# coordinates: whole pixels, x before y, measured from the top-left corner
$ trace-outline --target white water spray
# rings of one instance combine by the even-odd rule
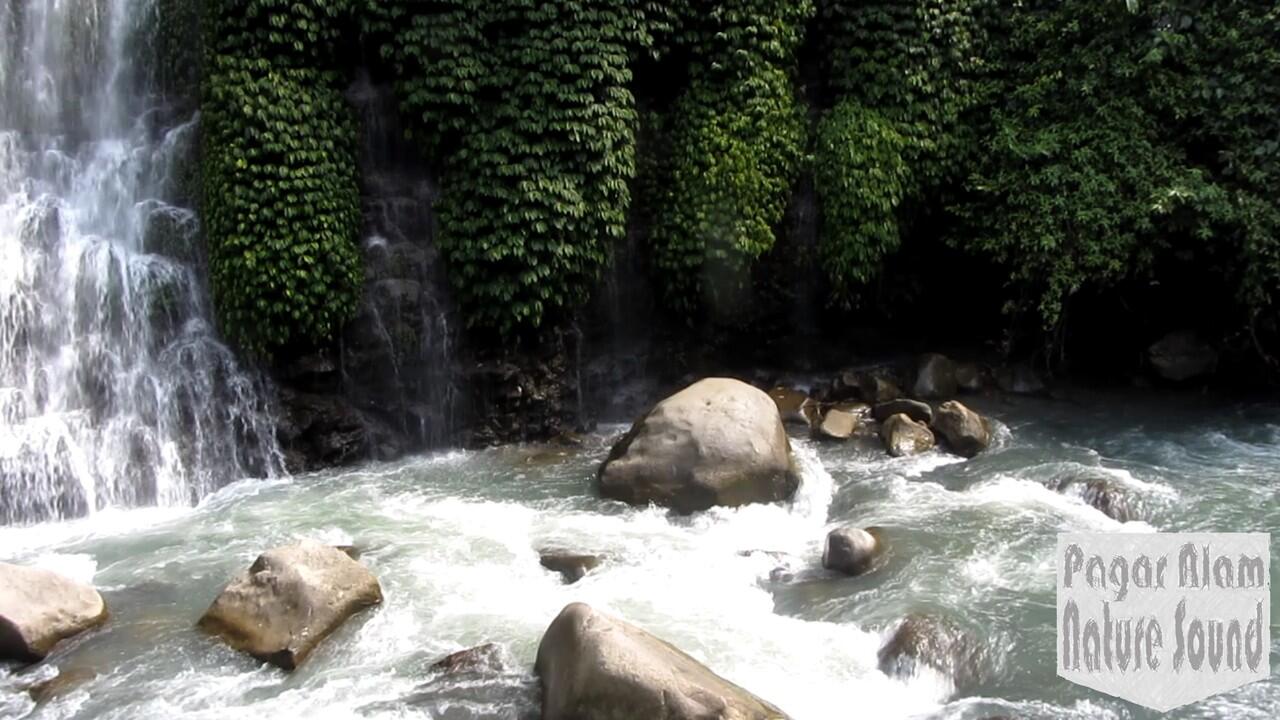
[[[35,0],[0,4],[0,524],[80,516],[108,506],[188,504],[238,477],[279,473],[279,455],[258,379],[239,368],[231,352],[218,341],[200,274],[199,222],[192,210],[172,204],[181,163],[191,161],[197,119],[168,128],[158,127],[162,101],[133,62],[147,51],[143,21],[153,15],[152,0]]]

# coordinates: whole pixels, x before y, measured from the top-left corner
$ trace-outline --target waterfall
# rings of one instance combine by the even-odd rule
[[[243,369],[217,336],[202,272],[203,250],[187,181],[198,136],[198,116],[174,123],[163,119],[173,114],[142,68],[150,64],[147,21],[155,21],[155,0],[28,0],[0,3],[0,524],[81,516],[109,506],[189,504],[234,479],[280,473],[279,454],[261,377]]]

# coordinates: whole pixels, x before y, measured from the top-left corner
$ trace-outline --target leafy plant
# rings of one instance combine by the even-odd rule
[[[766,0],[737,0],[708,6],[694,5],[678,26],[676,44],[692,58],[689,85],[671,112],[669,159],[659,186],[664,189],[654,202],[651,239],[669,307],[691,313],[702,307],[719,308],[744,281],[749,262],[774,246],[775,228],[783,217],[791,189],[800,170],[807,138],[807,118],[794,84],[796,54],[812,4]]]
[[[226,0],[210,27],[203,94],[204,213],[214,296],[223,332],[246,351],[265,355],[293,344],[320,343],[332,338],[356,309],[363,277],[361,257],[355,243],[360,217],[354,157],[354,126],[339,87],[340,75],[315,66],[324,53],[315,47],[335,37],[322,20],[330,17],[338,4],[316,0],[286,4],[272,0]]]

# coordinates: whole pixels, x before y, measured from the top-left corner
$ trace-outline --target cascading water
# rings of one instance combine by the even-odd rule
[[[274,428],[258,378],[242,370],[216,335],[199,269],[198,218],[191,210],[171,203],[178,194],[178,175],[196,140],[197,119],[163,128],[163,100],[133,62],[147,52],[145,20],[153,17],[153,0],[38,0],[0,3],[0,299],[0,524],[84,515],[104,506],[189,503],[237,478],[280,471]]]

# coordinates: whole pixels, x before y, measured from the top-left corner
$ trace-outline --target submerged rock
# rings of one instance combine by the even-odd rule
[[[932,426],[944,439],[949,448],[958,455],[971,458],[990,447],[992,433],[988,420],[957,401],[946,401],[938,407]]]
[[[838,528],[830,532],[827,537],[822,560],[822,564],[824,568],[854,576],[862,574],[872,569],[876,558],[880,553],[881,547],[877,537],[866,530],[858,528]]]
[[[382,602],[382,593],[378,581],[365,567],[334,547],[309,541],[273,549],[260,555],[249,569],[228,584],[199,621],[200,628],[220,637],[232,647],[287,670],[293,670],[304,661],[320,642],[355,613]]]
[[[540,563],[544,568],[560,574],[566,584],[571,584],[579,580],[601,563],[601,557],[592,555],[578,554],[556,551],[545,551],[540,554]]]
[[[45,703],[74,691],[83,685],[97,678],[98,673],[88,668],[77,667],[68,669],[60,669],[57,675],[49,679],[38,682],[29,687],[28,692],[33,701],[39,704]]]
[[[637,505],[657,504],[686,514],[716,506],[732,506],[789,499],[799,485],[786,433],[774,402],[766,393],[740,381],[711,377],[698,382],[656,404],[613,448],[597,474],[601,496]]]
[[[677,648],[626,622],[598,612],[584,604],[576,603],[566,606],[548,628],[539,645],[535,667],[543,687],[542,720],[618,720],[624,718],[648,718],[667,720],[773,720],[787,717],[781,710],[721,677]]]
[[[1194,331],[1180,331],[1168,334],[1148,348],[1147,355],[1152,368],[1161,378],[1176,382],[1184,381],[1212,374],[1216,369],[1218,361],[1218,353],[1210,345],[1200,340]]]
[[[1049,482],[1049,488],[1061,493],[1075,493],[1087,504],[1120,523],[1140,519],[1141,514],[1131,501],[1128,493],[1109,479],[1094,477],[1062,478]]]
[[[474,672],[500,672],[504,665],[501,647],[494,643],[486,643],[479,646],[459,651],[451,654],[432,664],[431,669],[438,672],[447,673]]]
[[[906,415],[914,421],[927,424],[933,422],[933,410],[927,403],[906,399],[897,399],[876,405],[872,412],[873,418],[882,423],[893,415],[901,413]]]
[[[957,383],[955,375],[955,364],[943,354],[931,353],[921,357],[917,370],[916,378],[913,388],[913,395],[918,398],[927,399],[942,399],[953,397],[957,391]]]
[[[928,427],[921,423],[914,421],[905,414],[899,413],[889,417],[881,426],[881,437],[890,455],[897,457],[914,455],[926,452],[935,446],[936,441],[932,432]]]
[[[0,562],[0,660],[14,660],[22,662],[36,662],[48,655],[59,641],[72,637],[105,622],[108,612],[102,597],[94,588],[47,570]]]
[[[909,677],[916,673],[918,665],[927,666],[947,676],[957,689],[968,688],[986,680],[991,673],[985,648],[977,640],[948,621],[922,614],[911,614],[902,620],[878,652],[878,666],[881,671],[893,677]]]

